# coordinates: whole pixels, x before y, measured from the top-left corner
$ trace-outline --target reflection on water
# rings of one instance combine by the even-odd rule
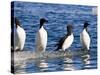
[[[86,64],[90,64],[89,57],[90,59],[90,55],[88,54],[87,54],[82,57],[82,58],[84,65]]]
[[[73,52],[69,51],[71,52],[71,56],[70,53],[68,56],[58,57],[58,54],[57,57],[52,58],[48,57],[46,59],[44,55],[44,58],[38,57],[40,58],[32,59],[33,58],[29,59],[29,58],[25,60],[19,60],[15,63],[14,68],[15,66],[15,73],[26,73],[41,72],[46,72],[50,71],[48,72],[61,71],[69,71],[76,70],[91,69],[96,68],[96,64],[95,66],[96,63],[94,62],[95,58],[92,58],[91,53],[92,52],[87,51],[83,52],[85,51],[79,51],[75,52],[71,51]]]
[[[64,57],[63,62],[64,62],[63,65],[63,70],[68,70],[66,71],[70,70],[74,70],[74,65],[72,64],[73,62],[74,61],[70,58]]]
[[[36,61],[36,65],[39,69],[40,72],[43,72],[48,69],[48,64],[45,59],[41,59],[43,60],[38,60]]]
[[[90,59],[90,55],[88,51],[87,53],[82,56],[83,69],[88,69],[88,68],[92,66],[88,64],[91,64]]]

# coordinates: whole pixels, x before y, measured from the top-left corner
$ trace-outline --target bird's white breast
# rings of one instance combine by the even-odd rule
[[[17,50],[19,47],[19,40],[18,36],[17,31],[14,31],[14,41],[13,39],[14,43],[14,50]]]
[[[71,35],[66,38],[62,46],[63,51],[64,50],[70,47],[74,39],[74,37],[72,33]]]
[[[18,42],[18,46],[21,51],[24,47],[26,36],[25,30],[19,26],[18,25],[16,32],[17,32],[18,40],[15,41]]]
[[[36,41],[36,51],[41,52],[41,51],[44,52],[46,48],[47,42],[47,34],[46,30],[42,27],[41,27],[37,34]]]
[[[80,40],[82,44],[83,48],[87,49],[88,51],[89,49],[90,43],[90,39],[89,35],[86,31],[86,29],[84,29],[80,36]]]

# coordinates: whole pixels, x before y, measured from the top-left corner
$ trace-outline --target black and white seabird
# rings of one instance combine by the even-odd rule
[[[15,24],[14,39],[14,50],[23,50],[25,42],[26,36],[25,30],[22,28],[18,19],[19,18],[14,18]]]
[[[36,52],[42,53],[40,52],[45,52],[47,44],[47,39],[48,39],[47,35],[47,31],[44,29],[43,25],[48,22],[46,19],[42,18],[40,20],[40,26],[36,36]]]
[[[60,50],[64,51],[70,47],[73,42],[74,38],[72,31],[72,27],[73,29],[72,25],[68,25],[67,28],[67,34],[59,40],[58,45],[57,43],[58,46],[56,50],[62,49]]]
[[[87,26],[90,25],[86,22],[85,21],[83,30],[80,35],[80,40],[82,45],[82,49],[89,50],[90,44],[90,37],[87,30]]]

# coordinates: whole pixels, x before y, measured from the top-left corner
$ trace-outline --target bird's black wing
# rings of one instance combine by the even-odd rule
[[[63,44],[65,40],[68,36],[66,35],[61,38],[60,39],[56,45],[57,47],[55,51],[61,49]]]

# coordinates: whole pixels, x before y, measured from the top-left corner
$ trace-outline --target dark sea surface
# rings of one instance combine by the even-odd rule
[[[74,41],[70,48],[69,48],[71,52],[73,52],[77,53],[81,48],[80,38],[80,34],[82,31],[84,22],[87,21],[88,21],[90,25],[88,26],[88,30],[91,40],[90,48],[89,52],[88,52],[84,55],[80,55],[74,56],[74,55],[70,57],[57,58],[51,59],[45,59],[35,60],[29,59],[26,61],[20,62],[19,60],[17,67],[15,64],[15,72],[18,73],[26,73],[43,72],[48,72],[59,71],[68,70],[66,71],[75,70],[93,69],[96,69],[97,67],[97,15],[93,13],[93,9],[98,7],[94,6],[87,6],[75,5],[57,4],[53,4],[37,3],[19,2],[14,2],[14,15],[16,18],[17,16],[20,21],[23,28],[25,29],[26,33],[26,40],[24,50],[36,51],[35,50],[35,37],[37,32],[39,28],[39,22],[40,18],[46,18],[48,21],[49,22],[45,24],[44,27],[48,33],[48,41],[46,51],[52,51],[56,49],[56,45],[58,40],[65,34],[67,33],[67,31],[66,27],[68,24],[72,24],[74,28],[73,31],[74,37]]]

